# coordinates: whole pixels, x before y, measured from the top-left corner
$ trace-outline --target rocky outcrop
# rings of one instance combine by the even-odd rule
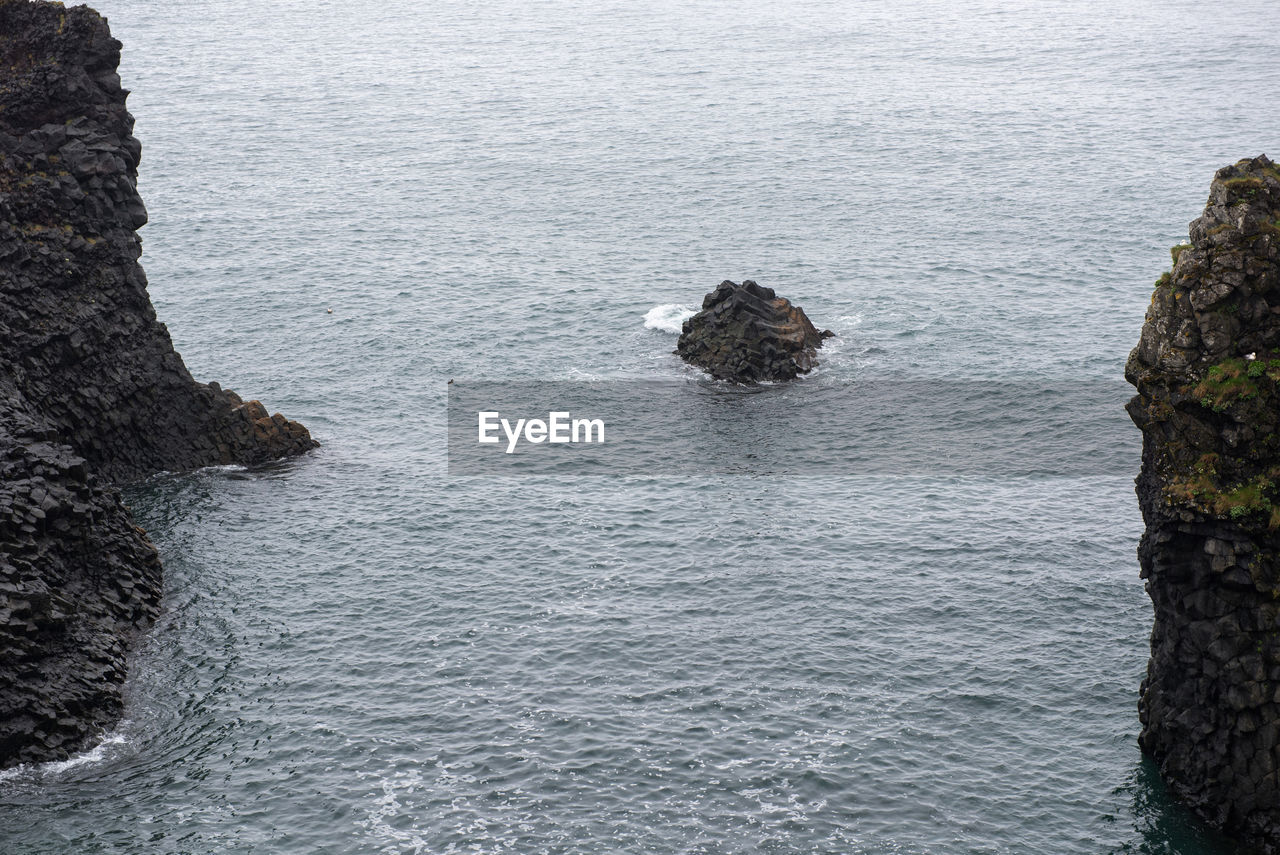
[[[833,335],[830,331],[818,331],[799,307],[793,305],[785,298],[777,297],[772,289],[746,279],[741,285],[726,280],[704,298],[702,310],[685,321],[676,351],[686,362],[704,369],[717,379],[746,384],[767,381],[791,380],[817,366],[816,352],[824,339]]]
[[[129,641],[156,618],[162,571],[154,548],[134,524],[115,489],[89,471],[88,463],[61,441],[57,431],[13,408],[13,390],[0,391],[0,765],[58,758],[81,747],[121,715],[120,692]]]
[[[1143,460],[1136,491],[1147,527],[1139,548],[1140,566],[1155,610],[1150,663],[1140,696],[1141,747],[1156,760],[1171,791],[1213,825],[1280,852],[1280,170],[1264,156],[1218,170],[1203,215],[1190,224],[1190,243],[1173,248],[1173,269],[1157,282],[1139,343],[1127,361],[1126,376],[1139,392],[1127,408],[1143,434]]]
[[[112,483],[215,464],[255,464],[316,446],[305,428],[217,386],[192,380],[149,302],[136,231],[147,219],[135,185],[140,152],[117,72],[120,46],[99,14],[84,6],[67,8],[58,3],[0,0],[0,617],[0,765],[61,757],[88,744],[120,711],[120,689],[129,641],[156,616],[161,576],[155,550],[131,519]]]

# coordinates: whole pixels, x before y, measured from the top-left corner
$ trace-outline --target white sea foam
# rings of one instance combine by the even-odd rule
[[[127,744],[127,740],[123,733],[117,731],[107,735],[91,749],[75,755],[65,760],[31,764],[21,764],[6,770],[0,771],[0,783],[32,774],[41,775],[57,775],[82,766],[98,763],[106,759],[114,746]]]
[[[648,329],[653,329],[675,334],[679,334],[682,330],[683,322],[696,313],[698,309],[682,304],[661,304],[650,309],[644,316],[644,326]]]
[[[367,818],[360,823],[377,839],[381,851],[387,853],[419,853],[427,850],[427,841],[415,821],[406,829],[402,820],[407,814],[406,806],[400,800],[401,795],[409,796],[424,786],[421,774],[415,771],[397,773],[380,781],[381,796],[374,796],[374,803],[366,812]]]

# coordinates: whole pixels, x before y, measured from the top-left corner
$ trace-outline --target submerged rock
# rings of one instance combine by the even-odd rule
[[[1151,658],[1140,696],[1141,747],[1155,759],[1172,793],[1209,822],[1272,851],[1280,851],[1280,169],[1263,155],[1217,171],[1203,215],[1190,224],[1190,243],[1173,248],[1173,269],[1158,280],[1138,345],[1129,357],[1125,376],[1138,390],[1127,409],[1143,433],[1143,462],[1136,488],[1146,527],[1139,549],[1141,573],[1154,606]]]
[[[817,366],[816,349],[822,346],[823,339],[835,335],[829,331],[818,331],[799,307],[776,295],[773,290],[749,280],[739,284],[726,280],[704,298],[702,310],[685,321],[676,351],[686,362],[704,369],[717,379],[747,384],[764,381],[790,380]]]
[[[141,246],[136,231],[147,219],[135,185],[140,152],[117,72],[120,48],[103,18],[87,7],[23,0],[0,0],[0,768],[19,762],[56,759],[85,747],[118,717],[128,644],[157,614],[162,574],[154,547],[134,524],[112,483],[215,464],[255,464],[315,447],[306,428],[216,385],[193,381],[153,312],[139,260]]]

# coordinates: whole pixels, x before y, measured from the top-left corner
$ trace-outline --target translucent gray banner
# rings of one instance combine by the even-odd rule
[[[984,477],[1074,477],[1138,473],[1141,438],[1122,408],[1133,390],[1123,383],[1042,382],[869,381],[843,384],[808,382],[739,388],[714,382],[620,380],[579,382],[455,381],[448,385],[448,467],[450,475],[644,475],[739,474],[829,476],[872,475],[918,475]]]

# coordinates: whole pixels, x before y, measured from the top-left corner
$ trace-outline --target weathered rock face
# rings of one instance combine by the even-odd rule
[[[0,766],[63,757],[67,751],[80,748],[121,715],[120,692],[128,643],[157,616],[162,571],[154,548],[133,523],[116,490],[89,471],[88,464],[59,439],[58,432],[7,406],[16,400],[11,388],[0,393]]]
[[[9,0],[0,4],[0,270],[0,353],[16,386],[99,473],[113,479],[133,479],[158,470],[178,470],[231,462],[257,463],[314,446],[305,429],[219,388],[193,382],[150,304],[138,258],[142,249],[136,231],[147,219],[135,186],[140,150],[116,70],[120,50],[103,19],[89,9]]]
[[[1268,851],[1280,851],[1280,169],[1261,156],[1217,171],[1204,214],[1190,225],[1191,244],[1173,248],[1174,268],[1157,282],[1141,337],[1126,366],[1126,376],[1139,392],[1127,408],[1144,435],[1143,463],[1136,490],[1147,527],[1138,552],[1155,613],[1148,674],[1140,689],[1141,746],[1158,762],[1171,791],[1211,823],[1260,844]]]
[[[120,688],[129,641],[155,617],[162,577],[154,549],[130,518],[111,482],[229,462],[255,464],[316,446],[305,428],[217,386],[193,381],[150,305],[136,231],[147,219],[135,182],[140,150],[116,71],[120,46],[101,17],[90,8],[21,0],[0,0],[0,765],[61,757],[84,746],[120,712]]]
[[[819,332],[800,308],[777,296],[773,290],[746,279],[741,285],[726,280],[704,298],[702,310],[685,322],[676,352],[687,362],[704,369],[717,379],[747,384],[765,381],[789,380],[817,366],[816,349],[822,346],[822,340],[833,335],[830,331]]]

